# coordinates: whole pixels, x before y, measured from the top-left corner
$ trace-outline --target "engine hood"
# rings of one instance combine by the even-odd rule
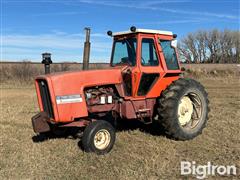
[[[46,79],[51,85],[54,90],[56,96],[57,95],[72,94],[82,92],[85,87],[96,86],[108,84],[118,84],[122,82],[122,78],[121,73],[124,68],[125,67],[113,67],[115,68],[107,69],[94,70],[78,71],[67,72],[55,73],[46,75],[38,76],[37,79]]]

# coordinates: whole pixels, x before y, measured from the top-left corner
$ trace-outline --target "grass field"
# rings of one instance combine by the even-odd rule
[[[209,161],[216,165],[236,165],[238,169],[238,175],[230,178],[239,179],[240,157],[240,93],[239,95],[240,86],[239,77],[225,78],[215,77],[217,78],[203,78],[199,79],[209,93],[210,105],[211,110],[208,123],[202,134],[193,140],[184,142],[171,140],[162,135],[155,135],[149,131],[150,127],[140,125],[133,129],[127,129],[118,132],[116,142],[113,150],[109,154],[102,156],[84,153],[79,146],[79,140],[70,137],[62,138],[53,138],[40,142],[33,141],[35,135],[32,129],[30,120],[33,115],[38,112],[38,107],[34,87],[32,86],[1,86],[1,103],[0,130],[1,134],[0,149],[0,179],[170,179],[189,179],[180,175],[180,160],[196,161],[199,164],[205,164]],[[215,179],[219,179],[219,177],[209,177]]]

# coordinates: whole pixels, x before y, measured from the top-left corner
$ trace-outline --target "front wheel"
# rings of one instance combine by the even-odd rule
[[[85,129],[83,133],[82,141],[83,149],[87,152],[93,152],[97,154],[104,154],[110,152],[113,147],[115,140],[115,130],[112,126],[111,124],[106,121],[101,120],[97,120],[89,124]]]
[[[161,95],[158,101],[158,113],[160,118],[159,121],[165,129],[166,134],[175,139],[184,140],[192,139],[201,133],[207,122],[209,109],[208,105],[209,103],[208,99],[207,94],[203,86],[198,82],[192,79],[180,79],[173,82]]]

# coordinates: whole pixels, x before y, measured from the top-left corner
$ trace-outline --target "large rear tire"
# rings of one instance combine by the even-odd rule
[[[177,140],[187,140],[192,139],[202,133],[203,128],[205,127],[207,122],[209,109],[208,105],[209,105],[208,95],[203,86],[198,82],[192,79],[186,79],[182,78],[173,82],[167,89],[163,91],[160,97],[157,102],[157,109],[159,117],[159,121],[163,127],[167,135]]]

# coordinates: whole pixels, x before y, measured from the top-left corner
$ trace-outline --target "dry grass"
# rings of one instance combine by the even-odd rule
[[[22,61],[24,62],[17,62],[19,63],[13,62],[0,62],[0,80],[5,83],[9,81],[20,81],[25,83],[30,81],[34,79],[37,75],[44,74],[44,65],[40,63],[36,63],[26,62]],[[82,64],[76,63],[53,63],[55,64],[51,64],[51,72],[71,71],[75,71],[83,69],[82,68]],[[91,63],[89,66],[90,69],[100,69],[109,67],[109,65],[105,63]]]
[[[208,78],[215,77],[226,77],[230,78],[233,76],[240,76],[240,64],[183,64],[182,66],[186,69],[185,73],[187,76],[200,77],[210,77]]]
[[[41,63],[21,62],[17,62],[19,63],[14,62],[10,63],[11,62],[0,62],[0,79],[1,83],[5,83],[5,84],[10,82],[18,85],[23,83],[32,84],[33,79],[38,75],[44,74],[44,67]],[[208,76],[212,77],[213,76],[217,77],[228,76],[233,76],[240,75],[240,64],[182,64],[182,67],[186,67],[186,72],[187,76],[192,75],[195,77]],[[57,72],[64,71],[78,71],[82,69],[82,64],[76,63],[55,63],[51,65],[51,73]],[[89,66],[90,69],[97,69],[110,68],[109,64],[105,63],[90,63]]]
[[[159,136],[145,132],[140,128],[118,132],[116,143],[113,150],[109,154],[102,156],[84,153],[78,146],[79,140],[72,138],[55,138],[37,143],[33,142],[32,138],[34,135],[31,125],[30,119],[38,110],[35,92],[33,86],[14,88],[10,86],[1,86],[1,117],[0,130],[1,134],[0,149],[0,179],[187,179],[180,176],[180,161],[183,160],[195,161],[200,164],[205,164],[209,161],[215,164],[229,165],[236,164],[238,167],[238,178],[240,178],[239,174],[240,160],[240,125],[239,121],[240,117],[240,93],[239,95],[240,83],[238,77],[231,78],[217,78],[205,78],[200,80],[206,88],[209,93],[211,111],[209,121],[207,127],[202,134],[193,140],[184,142],[167,139],[165,136]],[[146,130],[150,127],[146,127],[142,129]]]

